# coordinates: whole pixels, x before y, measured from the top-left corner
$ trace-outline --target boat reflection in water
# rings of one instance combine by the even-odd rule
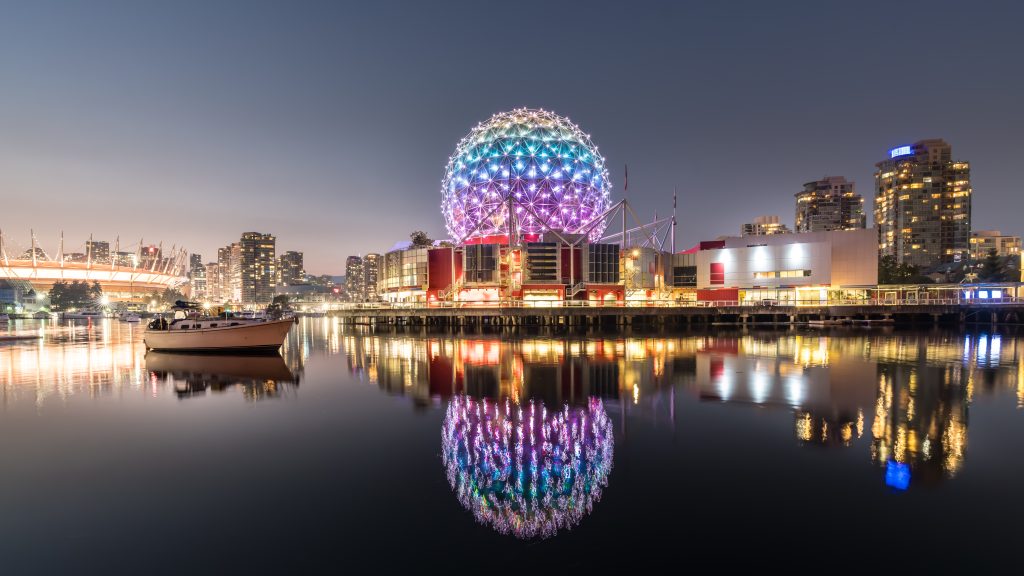
[[[551,411],[540,401],[530,401],[525,407],[506,398],[503,402],[458,395],[450,398],[442,431],[442,459],[449,483],[463,506],[473,513],[477,521],[502,533],[525,539],[552,536],[560,530],[573,528],[591,511],[607,484],[613,461],[613,427],[600,398],[591,397],[584,407],[563,406],[561,410]]]
[[[171,385],[179,398],[205,395],[208,391],[223,392],[235,386],[240,386],[246,399],[254,401],[259,399],[279,397],[299,385],[300,376],[290,370],[280,355],[257,356],[253,355],[234,356],[218,355],[186,354],[150,351],[145,356],[146,368],[152,376]]]

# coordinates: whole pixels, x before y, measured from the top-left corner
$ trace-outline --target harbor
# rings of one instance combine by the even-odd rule
[[[381,574],[602,574],[878,572],[981,575],[1019,573],[1024,512],[1024,198],[1020,165],[1024,3],[715,2],[462,2],[22,1],[5,6],[0,25],[0,444],[0,575],[138,576]]]
[[[915,560],[919,566],[964,562],[978,546],[991,546],[992,563],[1013,558],[1012,532],[1000,529],[987,506],[974,506],[979,485],[987,485],[1003,516],[1022,512],[1016,489],[1024,475],[1014,444],[1023,434],[1024,341],[1009,328],[883,330],[705,326],[654,333],[634,328],[554,335],[548,331],[368,330],[333,317],[303,318],[290,331],[278,356],[163,353],[145,349],[145,327],[110,319],[61,322],[14,320],[16,330],[37,330],[38,340],[0,345],[0,436],[21,440],[0,444],[0,453],[14,473],[0,477],[1,528],[80,542],[71,555],[26,555],[0,543],[12,573],[61,572],[105,563],[107,534],[119,533],[119,561],[140,565],[165,552],[171,535],[186,533],[213,508],[233,512],[208,516],[206,526],[219,534],[208,549],[240,549],[258,532],[298,524],[276,536],[275,551],[301,549],[310,562],[329,564],[341,553],[394,570],[449,561],[452,537],[460,541],[459,563],[487,564],[496,548],[555,564],[570,550],[588,568],[631,562],[583,552],[645,542],[662,546],[681,536],[711,555],[730,549],[719,537],[739,510],[751,511],[750,528],[797,530],[806,520],[791,510],[810,505],[839,508],[850,532],[871,531],[882,508],[932,518],[956,506],[971,526],[952,553]],[[288,571],[292,554],[230,554],[239,571]],[[167,572],[183,572],[208,560],[203,546],[189,545],[160,561]],[[800,539],[805,554],[836,554],[847,544],[828,531],[811,531]],[[555,458],[538,459],[536,479],[530,472],[530,453],[578,445],[565,456],[580,475],[554,474]],[[390,539],[378,537],[397,522],[431,524],[394,555]],[[931,521],[900,537],[906,546],[923,547],[948,530],[948,525]],[[544,431],[564,426],[567,432],[531,446],[526,430],[532,426],[538,440]],[[484,446],[509,468],[488,468]],[[758,554],[778,553],[773,542],[753,543]],[[573,498],[546,498],[557,490]],[[524,469],[521,489],[513,480]],[[514,448],[523,436],[523,456]]]

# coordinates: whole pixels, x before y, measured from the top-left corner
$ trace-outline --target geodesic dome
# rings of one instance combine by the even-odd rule
[[[572,234],[586,232],[593,241],[600,238],[605,226],[603,221],[595,222],[609,206],[611,185],[605,162],[588,136],[568,119],[548,111],[523,108],[497,114],[477,126],[460,141],[448,163],[442,185],[442,211],[449,235],[458,242],[475,237],[509,234],[509,203],[515,215],[515,228],[522,234],[540,234],[549,230]]]

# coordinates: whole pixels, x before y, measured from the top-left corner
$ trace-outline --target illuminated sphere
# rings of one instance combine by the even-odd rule
[[[509,234],[508,214],[510,198],[516,215],[515,224],[520,234],[541,234],[549,230],[574,234],[584,232],[593,240],[599,240],[606,224],[600,217],[610,204],[610,183],[605,161],[587,135],[568,119],[547,111],[522,108],[497,114],[475,128],[460,141],[448,163],[442,185],[442,210],[448,232],[455,241],[463,241],[469,238]]]
[[[461,504],[473,513],[477,522],[503,533],[526,539],[552,536],[562,529],[571,529],[592,511],[593,504],[599,501],[612,467],[613,455],[613,427],[600,399],[591,397],[586,407],[565,408],[549,413],[542,403],[521,405],[455,396],[449,403],[442,431],[442,460],[451,486]]]

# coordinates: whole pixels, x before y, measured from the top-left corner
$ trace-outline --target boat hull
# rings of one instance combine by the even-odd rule
[[[239,326],[198,329],[166,330],[146,330],[144,337],[144,342],[148,349],[160,351],[221,352],[268,352],[280,349],[293,323],[290,319],[286,320],[253,323]]]
[[[94,314],[72,313],[62,313],[59,317],[63,320],[86,320],[88,319],[101,320],[105,318],[102,314]]]

